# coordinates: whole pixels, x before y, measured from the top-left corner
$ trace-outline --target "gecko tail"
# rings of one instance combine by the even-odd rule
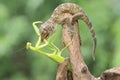
[[[94,40],[93,47],[92,55],[93,61],[95,61],[95,57],[96,47],[97,42],[96,37],[95,35],[93,39]]]
[[[79,19],[83,20],[87,25],[91,33],[94,43],[93,44],[93,48],[92,57],[95,62],[95,56],[96,46],[97,42],[96,37],[93,26],[92,25],[92,24],[87,16],[84,12],[80,12],[82,13],[78,13],[74,15],[73,16],[71,23],[75,23],[73,22]]]

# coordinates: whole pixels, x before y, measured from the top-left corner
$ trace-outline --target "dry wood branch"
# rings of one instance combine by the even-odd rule
[[[74,23],[72,27],[73,27],[74,34],[72,37],[69,31],[70,27],[69,28],[69,23],[65,22],[63,25],[63,42],[65,45],[72,41],[72,44],[68,47],[70,59],[70,62],[72,67],[72,75],[68,75],[71,74],[71,72],[68,72],[67,66],[68,62],[69,61],[64,60],[66,61],[61,64],[60,65],[58,71],[56,80],[120,80],[120,67],[113,68],[108,70],[104,71],[99,78],[95,78],[95,77],[91,75],[90,70],[89,72],[88,68],[83,59],[82,54],[80,50],[80,39],[78,26],[78,22],[77,21],[75,22]],[[72,15],[71,14],[67,14],[64,16],[69,17],[70,20],[72,17]]]
[[[65,61],[59,65],[57,73],[56,80],[66,80],[67,76],[68,66],[68,59],[69,58],[65,59]]]
[[[78,29],[79,28],[78,25],[78,21],[75,21],[72,26],[73,30],[73,32],[72,37],[70,31],[70,26],[69,21],[66,20],[62,25],[63,27],[63,32],[62,30],[63,34],[62,36],[63,40],[63,43],[66,45],[70,42],[72,41],[72,43],[68,48],[70,58],[70,62],[72,67],[72,72],[68,72],[67,66],[68,62],[67,60],[67,62],[65,61],[61,64],[60,65],[58,69],[57,77],[56,80],[120,80],[120,67],[115,68],[108,70],[104,71],[99,78],[96,78],[92,75],[91,74],[88,68],[83,59],[82,54],[80,49],[81,45],[79,44],[81,44],[80,39],[81,41]],[[74,16],[69,13],[65,13],[64,17],[67,17],[70,21],[72,18]],[[72,73],[72,75],[68,75],[70,74]]]
[[[100,80],[120,80],[120,67],[114,67],[116,68],[109,69],[103,72],[100,77]]]
[[[78,22],[76,21],[72,27],[73,27],[73,31],[74,33],[73,38],[70,34],[69,31],[70,27],[69,29],[69,24],[65,23],[64,25],[63,23],[63,40],[64,44],[66,44],[70,42],[72,39],[73,42],[72,43],[68,48],[70,57],[70,61],[72,66],[73,80],[94,80],[89,71],[82,57],[82,54],[80,50],[80,42],[79,44],[80,40],[79,32],[78,29],[79,31],[78,26]],[[73,16],[69,14],[66,14],[66,18],[67,17],[71,18]]]

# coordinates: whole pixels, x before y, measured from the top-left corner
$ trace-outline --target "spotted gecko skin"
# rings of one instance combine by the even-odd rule
[[[96,36],[94,30],[92,26],[92,24],[87,16],[81,7],[73,3],[64,3],[60,5],[53,11],[53,12],[51,16],[47,21],[42,24],[41,25],[39,29],[41,36],[42,40],[45,39],[46,39],[55,32],[56,29],[59,24],[61,24],[61,22],[65,17],[64,18],[65,13],[68,13],[72,15],[73,17],[71,23],[71,24],[75,22],[74,21],[78,20],[79,19],[84,21],[87,25],[92,35],[93,41],[94,41],[93,54],[92,55],[93,59],[95,59],[94,56],[95,56],[96,44]]]

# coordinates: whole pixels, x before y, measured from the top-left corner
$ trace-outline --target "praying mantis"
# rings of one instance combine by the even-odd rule
[[[51,42],[48,40],[44,39],[42,43],[41,40],[41,34],[39,33],[39,29],[36,24],[39,24],[43,22],[40,21],[35,21],[37,22],[33,22],[33,24],[32,24],[36,34],[37,34],[38,38],[37,42],[36,42],[35,46],[32,46],[32,43],[28,42],[27,41],[26,48],[38,53],[43,55],[46,56],[59,64],[62,63],[65,59],[66,58],[61,55],[64,50],[72,43],[70,41],[65,47],[60,50],[58,47],[53,44],[53,42]],[[48,50],[49,48],[52,52],[51,53],[40,50],[43,48],[45,48],[46,46]],[[70,68],[70,66],[67,67]]]

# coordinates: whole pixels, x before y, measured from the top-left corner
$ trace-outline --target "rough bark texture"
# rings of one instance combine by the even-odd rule
[[[78,21],[74,22],[74,25],[72,26],[73,28],[73,33],[71,36],[69,22],[65,21],[63,25],[63,42],[65,45],[72,41],[72,43],[68,48],[69,53],[70,61],[72,68],[72,72],[68,71],[67,67],[68,63],[68,59],[66,60],[61,64],[60,65],[58,69],[57,77],[56,80],[120,80],[120,67],[118,67],[104,71],[99,78],[95,78],[95,77],[91,75],[90,70],[89,72],[88,68],[83,59],[82,54],[80,50],[80,40],[78,25]],[[70,20],[72,16],[72,15],[68,13],[69,14],[64,15],[67,17],[69,17]]]
[[[73,25],[72,26],[73,30],[72,33],[73,32],[71,36],[70,30],[71,32],[69,23],[67,20],[63,23],[62,27],[63,25],[63,31],[62,29],[63,36],[62,34],[63,42],[66,45],[70,42],[72,41],[72,43],[68,48],[69,53],[70,61],[72,68],[72,72],[68,71],[67,67],[68,63],[68,60],[66,60],[61,64],[60,65],[58,69],[57,76],[56,80],[120,80],[120,67],[115,68],[108,70],[104,71],[99,78],[96,78],[92,75],[91,74],[88,68],[83,59],[82,54],[80,48],[80,46],[81,48],[80,43],[81,45],[79,32],[78,30],[80,29],[77,29],[81,26],[78,27],[78,21],[75,21]],[[65,17],[68,17],[69,20],[71,20],[72,16],[71,14],[67,13],[66,12]]]
[[[110,69],[103,72],[99,79],[102,80],[120,80],[120,67],[116,67],[111,69]]]
[[[69,33],[70,29],[69,24],[67,24],[67,23],[63,25],[63,40],[64,44],[68,44],[71,40],[72,42],[72,43],[68,48],[69,52],[70,60],[72,66],[73,80],[93,80],[93,78],[90,73],[86,65],[83,60],[81,51],[80,50],[80,38],[79,33],[78,29],[79,31],[78,26],[78,22],[77,21],[73,24],[72,29],[73,27],[73,32],[72,37],[70,31]],[[67,17],[71,18],[73,16],[69,14],[66,14],[66,18]]]
[[[66,80],[67,76],[68,67],[67,69],[68,65],[68,57],[64,62],[59,65],[57,73],[56,80]]]

